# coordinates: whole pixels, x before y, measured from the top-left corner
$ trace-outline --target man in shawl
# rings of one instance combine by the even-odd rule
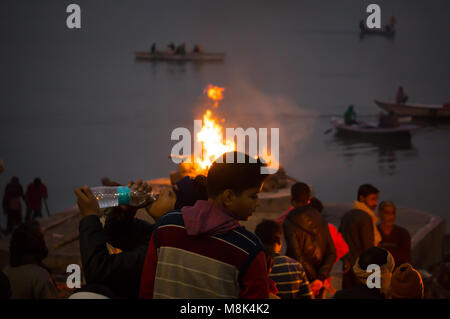
[[[342,217],[339,230],[349,247],[349,252],[342,258],[343,262],[343,288],[354,286],[358,281],[355,277],[352,268],[357,258],[367,249],[378,245],[381,240],[381,236],[376,225],[378,218],[375,216],[374,211],[378,204],[379,190],[370,184],[364,184],[359,187],[356,201],[354,201],[353,208]]]

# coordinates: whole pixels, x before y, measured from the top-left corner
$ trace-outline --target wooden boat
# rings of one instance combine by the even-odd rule
[[[199,53],[189,52],[184,55],[177,54],[167,51],[158,51],[153,54],[147,51],[142,51],[140,52],[135,52],[135,58],[139,60],[160,61],[164,61],[187,62],[191,61],[194,62],[220,62],[224,61],[225,55],[224,53]]]
[[[432,119],[450,119],[450,104],[438,105],[431,105],[409,104],[397,104],[393,102],[386,102],[375,100],[374,102],[381,108],[387,111],[392,111],[399,115],[406,115],[416,117]]]
[[[361,37],[362,37],[367,34],[375,34],[382,35],[387,37],[391,37],[395,35],[395,28],[394,28],[387,25],[385,27],[378,29],[371,29],[366,27],[362,28],[360,28],[360,33]]]
[[[376,138],[411,138],[412,134],[417,131],[420,127],[419,125],[405,124],[401,124],[400,126],[391,128],[386,128],[378,127],[378,123],[374,122],[363,122],[356,124],[349,125],[345,125],[343,118],[332,118],[331,121],[332,125],[336,128],[338,134],[344,135],[359,136],[371,137]]]

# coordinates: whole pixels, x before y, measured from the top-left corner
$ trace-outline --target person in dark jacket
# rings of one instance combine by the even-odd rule
[[[104,230],[100,221],[98,203],[89,188],[85,187],[74,190],[78,200],[78,206],[83,217],[79,224],[80,248],[83,269],[88,287],[84,287],[84,291],[89,291],[106,295],[111,298],[138,298],[140,277],[146,254],[149,241],[155,226],[135,217],[137,208],[122,206],[112,208],[105,221]],[[157,201],[150,205],[144,204],[148,214],[157,220],[165,213],[177,207],[181,208],[186,205],[193,205],[197,199],[205,199],[206,188],[202,189],[202,178],[197,176],[195,180],[188,177],[178,182],[174,190],[170,188],[162,190]],[[149,191],[150,187],[139,179],[136,184],[130,183],[129,186]],[[105,243],[121,250],[120,254],[110,254]]]
[[[337,292],[334,297],[336,299],[384,299],[389,297],[390,285],[393,270],[395,266],[395,262],[391,254],[387,250],[377,247],[372,247],[362,252],[353,267],[353,270],[358,281],[355,285]],[[379,266],[379,280],[374,276],[378,275],[369,267],[374,265]]]
[[[329,286],[330,276],[330,272],[336,259],[336,250],[329,231],[328,224],[320,213],[310,205],[311,193],[309,186],[303,183],[295,183],[291,189],[291,198],[294,209],[290,211],[283,223],[283,227],[285,235],[287,248],[286,255],[300,262],[304,268],[316,297],[321,298],[325,292],[324,288]]]
[[[365,250],[371,247],[377,246],[381,240],[381,236],[376,226],[378,219],[373,213],[378,204],[379,192],[375,187],[369,184],[364,184],[359,187],[357,195],[358,200],[354,201],[353,209],[346,213],[341,219],[339,230],[349,247],[349,252],[342,258],[343,264],[343,287],[347,288],[359,282],[353,274],[352,267],[360,254]]]

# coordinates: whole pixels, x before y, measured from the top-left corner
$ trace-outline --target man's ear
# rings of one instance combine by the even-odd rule
[[[221,200],[225,207],[229,207],[231,205],[235,198],[235,196],[234,192],[230,189],[226,189],[221,195]]]

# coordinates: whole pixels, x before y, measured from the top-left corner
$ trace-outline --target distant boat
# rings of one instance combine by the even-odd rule
[[[392,111],[399,115],[404,115],[422,118],[433,119],[450,119],[450,104],[440,105],[403,104],[399,104],[392,102],[386,102],[375,100],[375,103],[381,108],[387,111]]]
[[[356,124],[346,125],[343,118],[339,118],[333,117],[331,120],[332,125],[334,126],[339,134],[353,136],[360,136],[376,138],[411,138],[412,134],[421,127],[418,125],[407,124],[405,125],[401,124],[400,126],[391,128],[386,128],[378,127],[378,123],[374,122],[363,122]]]
[[[394,27],[390,25],[387,25],[382,28],[377,29],[377,28],[372,29],[365,27],[361,28],[360,26],[360,36],[362,37],[367,34],[367,35],[372,34],[382,35],[387,37],[391,37],[395,35],[395,29]]]
[[[188,61],[197,62],[220,62],[224,61],[225,53],[199,53],[189,52],[184,55],[179,54],[175,54],[171,52],[167,51],[158,51],[153,54],[147,51],[143,51],[139,52],[135,52],[135,58],[140,60],[159,61],[171,61],[190,62]]]

